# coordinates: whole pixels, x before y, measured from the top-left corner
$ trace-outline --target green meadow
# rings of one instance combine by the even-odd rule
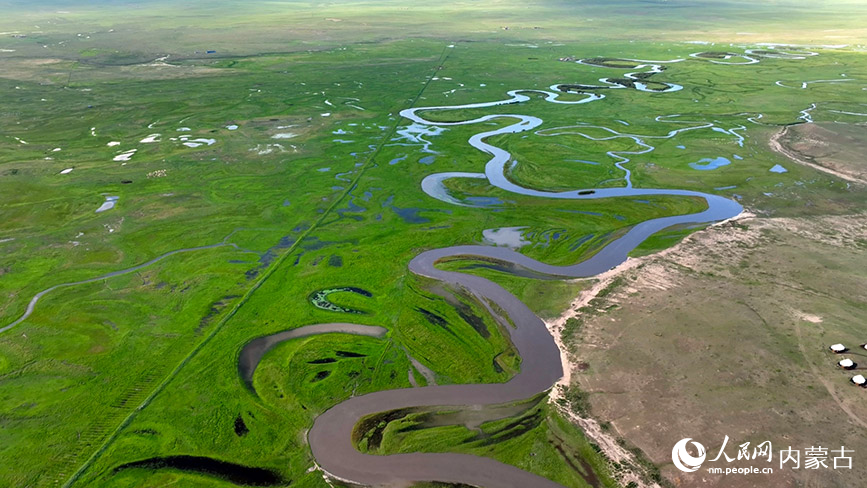
[[[840,2],[816,15],[806,1],[768,6],[744,2],[714,2],[705,12],[632,2],[447,3],[416,8],[396,1],[323,4],[299,2],[124,3],[10,2],[0,28],[0,328],[20,318],[34,294],[56,285],[95,278],[183,250],[129,273],[53,290],[39,300],[29,318],[0,335],[0,486],[234,486],[238,483],[212,472],[124,464],[155,458],[198,456],[271,471],[284,486],[327,487],[305,441],[315,416],[353,395],[429,383],[413,360],[434,372],[436,384],[505,382],[521,367],[505,330],[471,294],[411,275],[406,264],[423,249],[485,242],[483,230],[520,226],[527,241],[521,253],[561,266],[584,260],[641,221],[703,210],[703,199],[667,196],[576,201],[543,199],[508,193],[481,180],[449,180],[446,185],[455,196],[495,198],[500,203],[486,208],[456,206],[431,198],[419,186],[425,175],[448,171],[481,172],[489,157],[466,144],[472,134],[506,124],[454,126],[421,141],[405,135],[409,122],[397,114],[407,107],[461,104],[505,99],[507,90],[567,83],[597,84],[599,78],[623,76],[624,70],[559,61],[600,56],[660,60],[682,58],[653,79],[685,86],[673,94],[606,89],[604,100],[581,105],[554,105],[537,96],[524,104],[426,114],[433,120],[460,120],[494,113],[535,115],[545,121],[537,131],[488,139],[514,155],[508,178],[526,188],[558,190],[623,186],[622,173],[607,152],[641,151],[633,139],[590,140],[611,135],[598,126],[646,137],[654,151],[627,156],[635,187],[697,190],[738,199],[745,208],[764,215],[789,216],[853,213],[862,203],[846,182],[788,160],[768,149],[767,140],[781,124],[794,124],[811,103],[813,120],[854,122],[838,112],[863,94],[867,71],[861,47],[818,48],[819,55],[800,60],[764,58],[756,65],[721,65],[688,56],[710,48],[738,52],[767,40],[841,45],[863,37],[865,12],[858,2]],[[615,486],[614,469],[585,436],[541,397],[473,430],[440,411],[415,412],[386,421],[371,452],[453,451],[495,457],[572,487]],[[468,259],[443,263],[442,268],[475,273],[502,284],[543,318],[557,317],[590,281],[541,280],[516,276]],[[248,341],[280,331],[324,322],[351,322],[388,328],[384,339],[331,334],[288,341],[266,353],[248,389],[238,375],[238,355]],[[697,228],[671,228],[647,240],[633,255],[666,249]],[[325,310],[310,302],[312,292],[338,287],[358,287],[371,296],[341,292],[329,296],[335,304],[364,313]],[[766,39],[756,18],[784,9],[803,34],[776,18]],[[633,35],[619,28],[635,7],[646,10],[645,28]],[[775,85],[842,77],[854,81],[792,89]],[[745,138],[706,127],[663,138],[670,130],[710,122]],[[702,172],[689,164],[724,156],[731,164]],[[825,30],[839,23],[840,39],[828,39]],[[108,196],[117,197],[113,208],[97,212]],[[726,41],[718,46],[688,44],[693,40]],[[714,15],[732,19],[732,27],[719,27]],[[769,172],[778,163],[788,172]]]

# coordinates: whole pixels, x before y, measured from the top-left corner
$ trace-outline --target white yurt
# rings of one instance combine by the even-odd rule
[[[838,366],[844,369],[853,369],[856,365],[856,363],[850,359],[849,358],[845,358],[838,362]]]
[[[859,374],[852,377],[850,381],[855,384],[859,386],[865,386],[866,383],[867,385],[867,380],[864,376]]]
[[[844,352],[848,349],[842,344],[837,343],[830,346],[829,348],[832,352],[837,353],[842,353]]]

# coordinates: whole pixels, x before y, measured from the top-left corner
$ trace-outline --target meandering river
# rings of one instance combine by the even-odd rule
[[[549,389],[563,374],[559,350],[544,323],[522,302],[497,284],[478,276],[440,270],[435,265],[439,260],[458,256],[491,258],[523,267],[536,272],[563,277],[590,277],[611,269],[627,259],[628,253],[654,233],[677,224],[700,224],[723,220],[738,215],[743,208],[736,202],[716,195],[684,190],[633,188],[628,169],[617,164],[625,173],[626,187],[549,192],[524,188],[507,179],[505,171],[512,154],[484,141],[490,136],[531,131],[544,122],[538,117],[516,114],[495,114],[459,122],[436,122],[423,118],[422,112],[491,107],[526,102],[531,98],[523,93],[536,92],[546,95],[545,100],[552,103],[581,104],[604,99],[603,95],[587,93],[577,101],[562,101],[556,86],[550,90],[514,90],[507,93],[509,98],[497,101],[453,106],[423,107],[402,110],[401,115],[414,123],[428,126],[473,125],[497,119],[515,119],[513,124],[473,135],[468,141],[471,146],[490,155],[484,173],[451,172],[430,175],[422,181],[422,189],[431,197],[457,205],[470,205],[449,194],[442,182],[450,178],[468,178],[487,179],[489,183],[506,191],[535,197],[557,199],[590,199],[658,195],[691,196],[705,199],[709,208],[698,213],[658,218],[640,223],[587,260],[571,266],[554,266],[545,264],[506,248],[474,245],[456,246],[425,251],[409,262],[409,271],[456,287],[463,287],[501,307],[516,325],[509,331],[511,340],[522,360],[520,372],[506,383],[432,386],[376,392],[352,398],[331,408],[316,419],[307,437],[318,466],[332,476],[359,484],[399,486],[415,481],[440,481],[488,487],[523,488],[554,488],[560,484],[489,458],[454,453],[416,453],[381,456],[362,454],[351,441],[354,426],[362,417],[389,410],[412,407],[438,406],[491,405],[522,400]]]

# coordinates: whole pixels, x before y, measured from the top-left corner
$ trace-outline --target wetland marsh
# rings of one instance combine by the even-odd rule
[[[15,14],[40,27],[2,26],[0,89],[14,95],[0,99],[0,413],[0,484],[20,486],[341,486],[443,482],[476,486],[571,487],[653,486],[663,482],[664,461],[633,448],[625,458],[613,458],[606,438],[578,423],[557,382],[573,367],[562,336],[544,322],[566,310],[578,294],[633,256],[657,253],[716,222],[738,217],[745,208],[762,216],[802,218],[857,213],[864,207],[861,185],[773,151],[768,141],[787,126],[780,143],[809,163],[828,164],[790,139],[805,127],[840,125],[847,138],[865,121],[857,106],[867,81],[860,47],[766,45],[754,39],[715,38],[700,48],[682,38],[649,42],[576,40],[559,22],[505,29],[502,17],[480,23],[496,30],[469,35],[467,26],[432,35],[412,30],[422,6],[384,38],[352,19],[381,20],[382,10],[299,9],[290,35],[267,19],[283,7],[255,3],[260,34],[227,15],[220,1],[205,14],[221,19],[209,33],[197,27],[177,32],[174,42],[137,23],[149,13],[123,20],[113,6],[101,14],[65,6],[42,14]],[[217,32],[243,32],[250,36],[230,43]],[[832,160],[831,167],[850,175],[861,174]],[[499,11],[500,2],[467,17]],[[168,29],[174,19],[151,20]]]

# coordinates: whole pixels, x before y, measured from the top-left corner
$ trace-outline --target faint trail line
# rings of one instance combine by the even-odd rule
[[[783,129],[772,136],[769,141],[769,145],[771,149],[785,156],[792,161],[845,180],[850,182],[862,184],[867,184],[867,181],[851,175],[802,159],[795,151],[787,149],[780,143],[780,139],[787,133],[789,126],[784,126]]]
[[[261,286],[282,264],[294,251],[303,240],[316,229],[349,194],[356,186],[376,156],[395,134],[403,119],[397,116],[394,122],[377,147],[369,154],[352,182],[313,224],[310,228],[300,234],[294,243],[272,263],[253,285],[212,330],[152,391],[143,402],[128,415],[109,436],[97,451],[93,453],[63,485],[63,488],[70,488],[87,470],[113,443],[124,429],[134,420],[138,413],[146,408],[153,400],[179,373],[211,340],[251,297]],[[450,48],[445,47],[437,61],[433,71],[422,88],[411,101],[410,108],[414,106],[428,87],[439,69],[448,58]]]

